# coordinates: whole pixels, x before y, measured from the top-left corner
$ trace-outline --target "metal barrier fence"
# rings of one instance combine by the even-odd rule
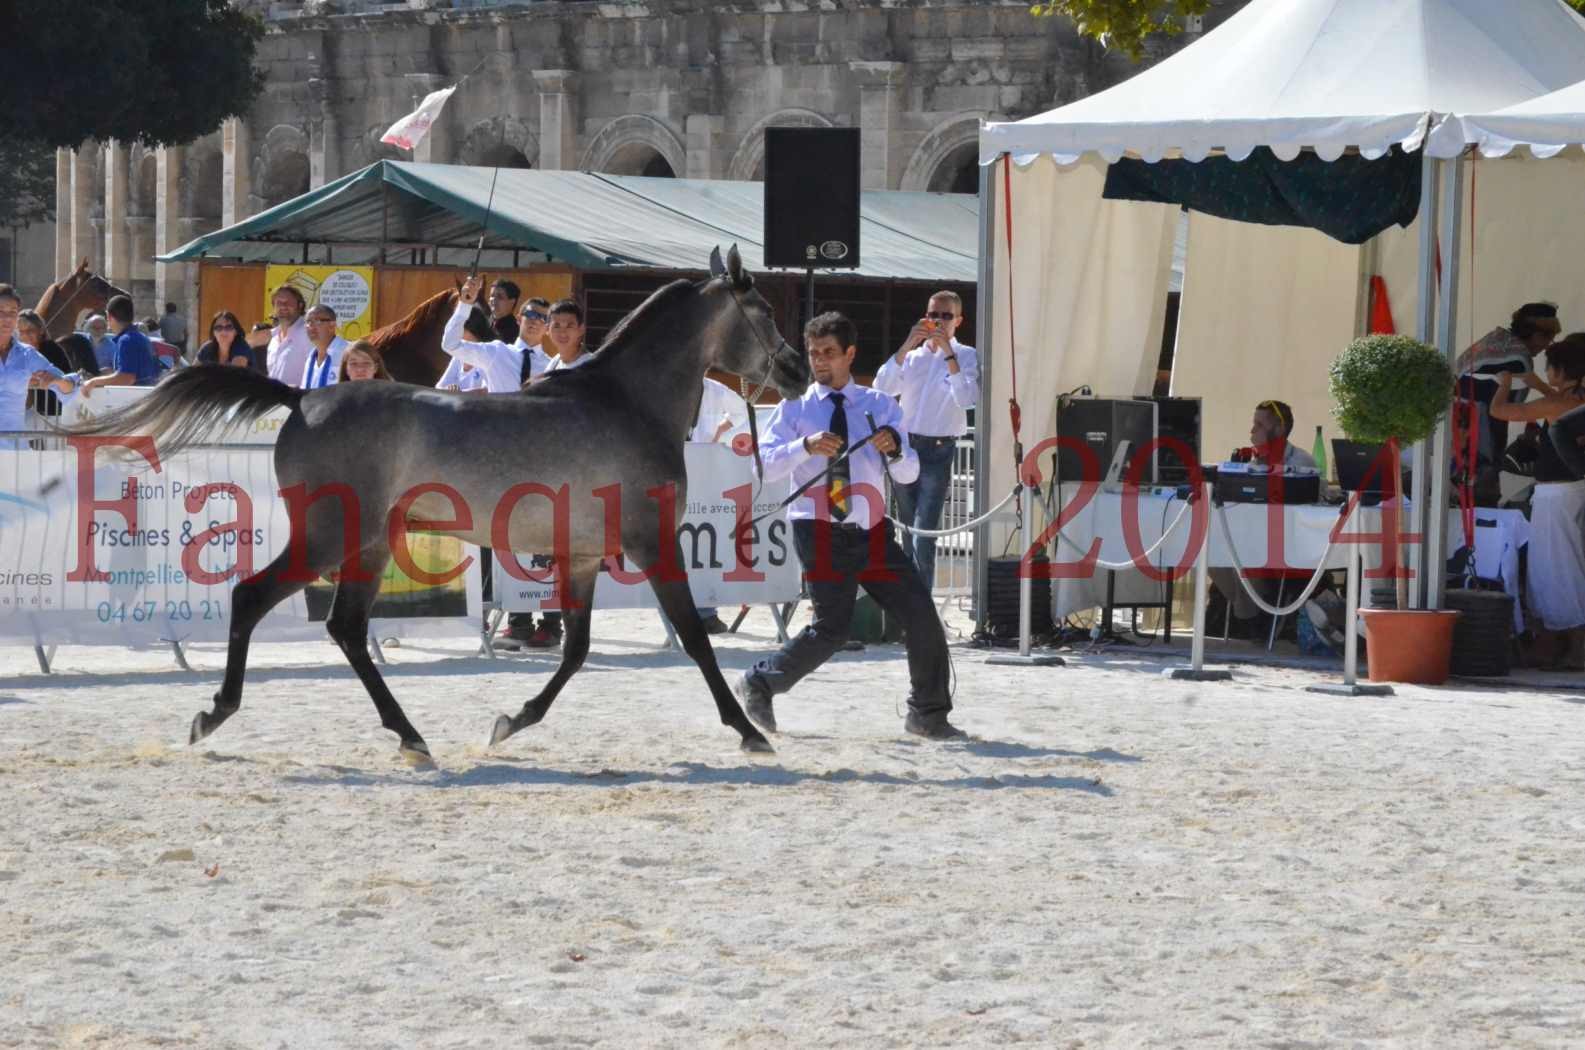
[[[933,593],[943,609],[948,602],[956,600],[961,608],[972,596],[974,581],[974,530],[970,529],[938,540],[936,551],[936,567]],[[971,431],[956,442],[947,496],[943,510],[941,528],[948,529],[962,525],[974,518],[975,458],[975,436]]]

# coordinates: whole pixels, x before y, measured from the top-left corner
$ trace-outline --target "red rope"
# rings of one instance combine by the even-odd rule
[[[1008,260],[1007,281],[1008,290],[1009,344],[1011,380],[1011,396],[1009,400],[1010,419],[1014,438],[1015,455],[1020,465],[1022,460],[1021,441],[1021,410],[1018,399],[1016,362],[1014,296],[1012,275],[1013,259],[1013,212],[1011,198],[1011,154],[1003,154],[1005,224]]]

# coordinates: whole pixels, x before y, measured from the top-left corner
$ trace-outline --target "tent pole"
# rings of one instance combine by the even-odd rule
[[[994,287],[994,247],[995,165],[979,166],[978,216],[979,247],[976,294],[976,345],[979,349],[980,391],[975,416],[975,427],[973,514],[976,519],[987,511],[989,503],[991,424],[990,395],[996,356],[993,349]],[[977,626],[987,621],[988,560],[990,544],[989,523],[976,527],[973,543],[972,615]]]
[[[1459,274],[1461,219],[1463,191],[1463,161],[1461,157],[1441,163],[1440,222],[1440,242],[1442,246],[1442,277],[1437,320],[1437,345],[1451,368],[1459,353],[1455,338]],[[1451,413],[1441,416],[1432,439],[1431,476],[1424,544],[1426,551],[1425,608],[1442,609],[1446,575],[1449,467],[1451,456]]]
[[[1419,216],[1419,250],[1417,304],[1415,323],[1415,338],[1429,344],[1434,342],[1436,239],[1438,208],[1438,174],[1443,161],[1426,156],[1422,158],[1421,201]],[[1426,440],[1414,445],[1412,454],[1413,472],[1410,493],[1412,511],[1405,526],[1409,532],[1424,535],[1427,516],[1430,471],[1426,468],[1431,446]],[[1409,589],[1409,608],[1424,607],[1423,582],[1426,577],[1425,546],[1421,544],[1413,548],[1414,554],[1408,560],[1417,570],[1416,577]]]

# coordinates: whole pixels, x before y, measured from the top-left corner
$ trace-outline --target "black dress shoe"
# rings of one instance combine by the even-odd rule
[[[905,720],[905,729],[908,733],[934,740],[950,740],[967,738],[968,734],[949,722],[946,714],[922,715],[910,710]]]
[[[773,734],[779,732],[773,710],[772,697],[753,687],[748,676],[744,675],[737,683],[734,692],[742,704],[749,720],[765,732]]]
[[[708,634],[715,635],[729,633],[731,628],[717,615],[713,615],[702,620],[703,627]]]

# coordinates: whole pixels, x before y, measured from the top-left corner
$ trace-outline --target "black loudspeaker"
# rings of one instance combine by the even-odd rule
[[[767,268],[857,268],[860,264],[860,131],[855,128],[770,127],[765,130],[764,175],[764,258]]]
[[[1129,442],[1128,463],[1154,439],[1157,427],[1157,406],[1149,399],[1126,399],[1075,397],[1059,401],[1057,416],[1058,435],[1071,440],[1060,445],[1056,454],[1056,478],[1064,483],[1085,482],[1099,484],[1105,481],[1119,444],[1124,441]],[[1154,485],[1156,456],[1152,455],[1137,482],[1142,485]],[[1094,456],[1085,458],[1074,446],[1074,442],[1089,448]]]
[[[1157,438],[1174,437],[1189,447],[1197,463],[1201,460],[1201,398],[1158,397],[1153,399],[1158,407]],[[1191,475],[1189,463],[1184,461],[1175,449],[1161,445],[1157,450],[1157,480],[1159,484],[1176,485],[1188,483]]]

